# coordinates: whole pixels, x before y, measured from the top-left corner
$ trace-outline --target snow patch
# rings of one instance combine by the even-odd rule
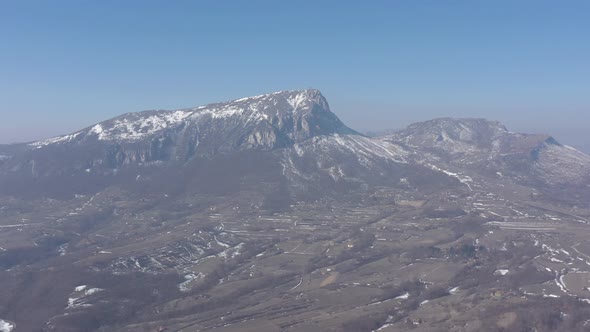
[[[74,288],[74,292],[70,296],[68,299],[68,304],[66,309],[74,309],[79,308],[90,307],[93,305],[87,302],[89,297],[95,294],[104,290],[100,288],[87,288],[87,285],[81,285]]]
[[[0,320],[0,332],[11,332],[15,328],[15,324],[11,322],[1,319]]]
[[[75,288],[75,292],[79,292],[83,291],[88,287],[85,285],[81,285],[76,287]]]
[[[45,146],[53,144],[64,143],[70,142],[80,135],[83,132],[78,132],[73,134],[55,137],[31,143],[29,146],[34,146],[39,148]]]
[[[426,165],[431,168],[431,169],[436,171],[441,172],[451,177],[453,177],[457,179],[461,183],[467,186],[470,191],[472,191],[473,190],[470,184],[468,183],[473,182],[473,181],[471,177],[467,176],[460,176],[460,174],[448,171],[431,164]]]
[[[244,244],[245,243],[241,243],[233,247],[230,247],[217,254],[217,257],[223,258],[225,259],[230,258],[234,258],[240,255],[241,253],[241,249],[243,248]]]
[[[84,294],[86,296],[92,295],[99,292],[103,291],[103,289],[97,288],[92,288],[87,290],[86,290]]]
[[[395,299],[400,299],[404,300],[409,298],[409,293],[407,292],[403,294],[394,298]]]
[[[381,331],[391,326],[393,326],[393,324],[389,323],[387,323],[383,325],[377,329],[372,331],[373,332],[377,331]]]
[[[494,272],[494,275],[501,275],[503,276],[508,274],[509,272],[509,270],[505,269],[499,269]]]
[[[206,276],[202,273],[200,272],[196,274],[194,273],[190,273],[184,276],[185,281],[179,284],[178,286],[179,290],[183,292],[187,292],[191,290],[190,284],[195,280],[199,280],[205,277]]]
[[[96,135],[99,140],[139,140],[171,126],[180,124],[186,118],[193,114],[193,111],[179,110],[177,111],[164,111],[148,116],[144,116],[137,119],[122,118],[113,121],[110,127],[106,128],[101,124],[96,125],[90,129],[89,134]]]

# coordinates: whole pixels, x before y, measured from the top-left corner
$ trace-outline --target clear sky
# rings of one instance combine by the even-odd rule
[[[590,129],[590,1],[497,0],[491,1],[393,1],[163,1],[100,0],[50,1],[5,0],[0,3],[0,143],[29,140],[70,132],[122,113],[151,109],[175,109],[286,89],[319,88],[327,97],[334,112],[350,126],[358,130],[376,130],[402,127],[412,122],[443,116],[482,117],[503,121],[510,129]]]

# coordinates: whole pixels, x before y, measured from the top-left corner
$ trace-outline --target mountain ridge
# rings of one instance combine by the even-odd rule
[[[505,314],[496,307],[506,302],[528,305],[515,313],[515,307],[505,308],[506,312],[528,318],[535,307],[544,310],[548,303],[569,299],[554,311],[557,318],[580,300],[588,301],[587,284],[579,284],[580,272],[590,274],[587,237],[590,220],[590,157],[547,136],[511,133],[497,122],[478,119],[440,119],[414,124],[399,133],[377,137],[360,135],[340,122],[318,90],[265,95],[184,111],[130,113],[36,145],[0,146],[0,267],[2,319],[25,331],[102,331],[211,330],[221,328],[228,331],[329,330],[356,331],[422,329],[464,330],[481,331],[483,326],[495,327]],[[521,326],[532,326],[541,319],[534,317]],[[582,311],[567,316],[588,317]]]
[[[289,137],[294,140],[307,138],[317,134],[324,134],[332,132],[345,133],[357,133],[344,125],[331,111],[327,101],[320,91],[315,89],[288,90],[194,107],[174,110],[154,110],[126,113],[90,126],[79,131],[69,134],[29,143],[30,146],[41,147],[46,145],[79,141],[79,136],[93,136],[102,141],[134,141],[143,139],[162,130],[197,122],[204,118],[208,120],[224,119],[242,117],[242,124],[265,122],[269,123],[278,130],[291,130]],[[308,120],[314,120],[319,122],[308,124]],[[290,124],[295,128],[287,128]],[[306,130],[308,133],[300,133]]]
[[[543,187],[565,184],[585,183],[590,180],[590,157],[574,149],[561,145],[550,136],[513,133],[500,123],[479,118],[440,118],[412,124],[406,128],[384,136],[368,137],[349,128],[332,112],[326,99],[317,89],[283,91],[184,109],[127,113],[101,122],[71,134],[16,146],[0,147],[0,173],[14,186],[14,178],[39,178],[77,174],[85,178],[89,176],[113,176],[126,168],[160,167],[164,165],[190,166],[203,160],[253,151],[268,152],[262,159],[280,169],[292,187],[304,191],[319,184],[318,193],[324,188],[356,188],[366,188],[384,183],[395,186],[403,178],[415,173],[427,178],[437,172],[463,183],[465,179],[475,174],[488,178],[497,178],[499,173],[519,183]],[[472,174],[455,176],[450,174]]]

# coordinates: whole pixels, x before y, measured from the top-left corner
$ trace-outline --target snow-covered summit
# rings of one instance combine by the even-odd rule
[[[351,132],[330,110],[327,101],[319,91],[314,89],[283,91],[186,109],[149,111],[134,113],[128,113],[100,123],[75,133],[43,140],[31,143],[30,146],[41,147],[49,145],[81,142],[94,139],[101,141],[139,141],[162,133],[167,130],[177,131],[192,125],[205,129],[204,125],[219,127],[226,124],[237,130],[237,127],[250,128],[265,124],[274,128],[278,131],[284,131],[288,139],[295,141],[320,134]]]

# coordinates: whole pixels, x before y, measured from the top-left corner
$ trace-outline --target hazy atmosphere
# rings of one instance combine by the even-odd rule
[[[590,50],[590,1],[409,1],[281,1],[19,0],[0,3],[0,332],[308,332],[397,332],[401,331],[520,332],[590,331]]]
[[[501,121],[511,129],[534,129],[540,131],[588,128],[590,117],[587,89],[590,84],[590,69],[586,61],[590,55],[588,11],[590,6],[586,1],[572,1],[560,6],[550,6],[550,1],[496,1],[487,5],[470,1],[438,2],[400,2],[382,1],[359,5],[334,1],[289,3],[270,1],[226,3],[212,1],[163,3],[156,1],[75,1],[55,3],[43,1],[15,1],[1,3],[0,27],[3,49],[0,53],[0,110],[3,120],[0,126],[0,142],[26,141],[67,133],[120,114],[150,109],[174,109],[280,90],[318,88],[330,99],[332,108],[349,126],[362,131],[401,128],[412,122],[438,117],[483,117]],[[573,144],[582,137],[566,138]]]

